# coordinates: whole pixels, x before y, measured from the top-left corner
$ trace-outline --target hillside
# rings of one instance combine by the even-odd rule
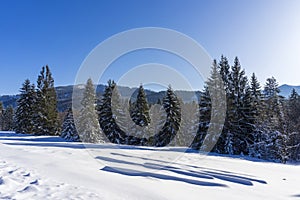
[[[138,147],[107,144],[84,144],[65,141],[58,137],[23,135],[6,132],[0,132],[0,199],[88,199],[107,199],[111,200],[124,199],[162,200],[203,199],[247,199],[251,200],[256,199],[296,199],[300,197],[300,193],[298,188],[300,167],[296,166],[264,162],[246,157],[226,157],[218,155],[205,155],[194,152],[183,153],[181,148],[158,148]]]
[[[73,91],[73,84],[68,86],[59,86],[55,88],[57,93],[58,103],[58,110],[63,111],[68,108],[71,104]],[[198,91],[194,92],[188,91],[176,91],[183,99],[184,102],[197,101],[201,93]],[[166,93],[163,91],[157,92],[149,90],[145,90],[147,97],[148,102],[152,104],[156,103],[158,99],[162,99]],[[17,104],[18,95],[0,95],[0,101],[3,102],[4,107],[10,106],[11,104],[14,108]],[[132,88],[120,86],[118,88],[122,97],[127,98],[135,98],[137,94],[137,88]],[[279,87],[280,91],[280,95],[281,95],[287,98],[290,95],[293,88],[300,94],[300,86],[293,86],[284,84]],[[96,90],[97,96],[102,96],[105,86],[100,84],[98,85]],[[75,88],[82,92],[84,88],[84,85],[79,85]]]
[[[292,89],[295,89],[298,94],[300,94],[300,86],[293,86],[285,84],[283,86],[282,84],[279,88],[280,90],[280,95],[281,95],[287,98],[290,96]]]
[[[72,85],[68,85],[70,86],[59,86],[54,89],[56,89],[58,104],[58,109],[59,111],[63,111],[67,109],[71,105],[72,101],[73,90],[74,86]],[[184,102],[197,101],[197,99],[200,95],[200,92],[182,91],[176,91],[177,95],[178,93],[181,98],[182,96]],[[137,95],[137,88],[132,88],[121,86],[118,87],[120,93],[123,98],[130,98],[135,99]],[[164,97],[165,93],[164,91],[157,92],[149,90],[145,90],[145,91],[147,95],[147,99],[150,104],[154,104],[159,100],[157,99],[161,99]],[[6,107],[10,105],[11,105],[16,108],[17,103],[18,95],[2,95],[4,96],[0,96],[0,102],[2,102],[5,108]],[[103,93],[105,88],[105,86],[101,84],[96,86],[96,93],[99,98]],[[84,91],[84,85],[78,85],[74,88],[76,88],[76,92],[81,93]]]

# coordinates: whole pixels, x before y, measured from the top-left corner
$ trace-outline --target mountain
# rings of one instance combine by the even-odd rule
[[[300,86],[293,86],[285,84],[283,85],[282,85],[279,87],[280,91],[280,95],[285,96],[283,97],[288,98],[290,96],[292,89],[295,89],[298,94],[300,94]]]
[[[73,86],[74,85],[65,86],[59,86],[54,89],[56,89],[58,104],[58,111],[62,112],[69,108],[72,102],[73,91],[74,87],[75,89],[74,97],[81,95],[85,88],[84,84]],[[177,96],[181,97],[183,102],[197,101],[201,93],[197,91],[196,92],[188,91],[176,91],[174,92],[179,95]],[[138,88],[132,88],[124,86],[117,86],[122,98],[131,98],[131,100],[135,100],[137,95]],[[157,103],[158,99],[162,100],[165,95],[165,91],[157,92],[145,89],[145,92],[147,96],[148,103],[153,104]],[[0,102],[2,102],[5,108],[10,105],[16,108],[19,95],[2,95],[0,98]],[[98,99],[100,99],[105,89],[105,85],[100,84],[95,86],[96,88],[96,92]],[[80,102],[74,102],[78,104]]]

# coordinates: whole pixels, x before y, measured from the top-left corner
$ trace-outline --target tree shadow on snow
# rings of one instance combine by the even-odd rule
[[[167,166],[155,163],[146,162],[142,164],[108,157],[101,156],[97,156],[96,159],[108,162],[122,164],[128,166],[125,168],[113,167],[107,166],[100,170],[120,174],[130,176],[134,176],[149,177],[161,179],[166,180],[171,180],[183,182],[203,186],[219,186],[226,187],[226,185],[217,183],[195,180],[195,178],[200,179],[204,179],[209,180],[217,179],[228,182],[249,186],[253,186],[253,181],[262,184],[267,184],[267,182],[263,180],[255,179],[240,175],[235,175],[229,172],[225,173],[217,172],[212,169],[208,169],[204,170],[199,168],[197,171],[184,168],[175,167],[171,166]],[[132,166],[137,166],[152,170],[155,170],[163,172],[173,172],[174,176],[159,174],[159,173],[136,171],[138,170],[132,170]],[[176,175],[185,176],[186,178],[177,177]],[[157,163],[162,161],[156,160]]]

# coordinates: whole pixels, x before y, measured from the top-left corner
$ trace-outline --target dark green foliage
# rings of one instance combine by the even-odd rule
[[[0,103],[0,130],[2,130],[4,125],[3,120],[3,111],[4,111],[3,107],[3,103],[1,101]]]
[[[177,133],[180,127],[181,119],[181,110],[179,101],[177,97],[171,87],[170,85],[163,100],[163,106],[165,110],[166,114],[166,121],[159,133],[148,139],[150,140],[149,144],[154,146],[161,147],[168,145],[173,140]]]
[[[5,131],[13,131],[14,129],[14,110],[12,106],[10,106],[6,108],[3,113],[3,128],[1,128]]]
[[[80,141],[79,135],[76,128],[74,120],[73,113],[71,108],[69,108],[63,122],[61,134],[60,136],[66,140],[69,141]]]
[[[36,134],[47,135],[58,135],[59,131],[58,117],[57,108],[57,99],[55,90],[54,85],[54,80],[50,71],[49,67],[47,65],[44,67],[42,67],[42,69],[39,76],[38,75],[37,85],[37,89],[36,93],[37,95],[35,109],[35,114],[34,118],[35,124],[35,132]]]
[[[98,107],[99,120],[100,126],[106,136],[110,142],[118,144],[125,144],[130,143],[126,134],[118,125],[116,122],[116,115],[113,114],[113,110],[111,110],[116,108],[111,104],[113,103],[116,107],[118,104],[118,96],[113,94],[114,89],[115,90],[116,86],[115,82],[110,80],[109,80],[104,92],[104,93],[99,106]],[[113,96],[117,99],[112,100]]]
[[[200,148],[203,144],[203,142],[208,131],[209,126],[211,117],[211,101],[208,88],[206,85],[205,88],[203,92],[201,94],[199,102],[199,114],[200,112],[199,119],[199,125],[198,130],[196,136],[193,141],[191,147],[194,149],[200,149]]]
[[[141,85],[138,90],[138,93],[136,102],[130,102],[130,115],[135,124],[142,127],[148,126],[149,122],[150,124],[149,108],[144,89],[142,85]]]
[[[30,82],[27,78],[20,89],[20,98],[19,98],[15,116],[16,127],[15,128],[16,132],[21,133],[33,133],[34,131],[34,108],[36,101],[36,97],[35,86],[32,84]]]

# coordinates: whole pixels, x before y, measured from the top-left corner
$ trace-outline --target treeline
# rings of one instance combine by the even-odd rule
[[[20,133],[32,133],[42,135],[59,135],[67,140],[98,143],[99,142],[111,142],[119,144],[154,146],[160,147],[168,145],[179,146],[187,146],[202,151],[211,151],[222,154],[241,155],[247,155],[263,159],[283,162],[300,160],[300,97],[294,89],[288,99],[279,95],[278,83],[274,77],[268,78],[262,87],[254,73],[248,78],[237,57],[231,66],[227,58],[222,56],[220,61],[214,61],[212,65],[211,74],[205,85],[198,102],[184,102],[179,98],[170,86],[167,90],[163,99],[158,99],[156,104],[149,104],[143,86],[139,87],[136,97],[129,99],[122,99],[114,81],[108,81],[104,93],[100,98],[96,96],[94,86],[91,79],[87,81],[83,95],[78,108],[69,108],[66,113],[58,113],[56,106],[57,101],[54,86],[54,80],[48,66],[43,67],[38,77],[36,86],[26,79],[20,91],[20,97],[15,113],[12,107],[5,109],[1,108],[0,126],[4,130],[14,130]],[[208,132],[212,129],[216,132]],[[222,120],[213,120],[217,118]]]
[[[213,64],[210,77],[201,96],[199,105],[200,107],[200,122],[197,136],[194,141],[192,147],[198,149],[205,146],[205,139],[207,135],[208,128],[213,125],[210,122],[212,112],[218,113],[218,110],[212,111],[212,103],[210,94],[210,90],[217,91],[225,91],[226,95],[226,103],[227,107],[226,111],[225,122],[220,136],[218,136],[216,144],[212,151],[223,154],[233,154],[237,155],[242,154],[264,159],[280,161],[284,163],[288,160],[299,161],[300,157],[300,117],[300,100],[299,95],[294,89],[288,99],[279,95],[278,83],[274,77],[268,78],[263,88],[253,73],[249,80],[241,66],[237,56],[231,67],[227,58],[222,56],[219,62],[215,60]],[[221,86],[217,77],[221,77],[223,83]]]

